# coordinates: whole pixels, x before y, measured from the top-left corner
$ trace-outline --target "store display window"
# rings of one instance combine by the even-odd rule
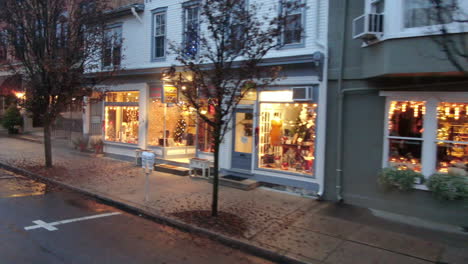
[[[453,175],[468,176],[468,102],[440,101],[437,97],[425,96],[426,101],[407,101],[393,100],[389,101],[386,147],[388,149],[387,166],[404,170],[409,169],[423,173],[427,178],[435,172]]]
[[[150,146],[173,147],[194,146],[195,144],[196,126],[194,116],[194,112],[183,102],[177,103],[163,103],[159,100],[156,99],[151,101],[148,114],[149,121],[148,128],[148,142]]]
[[[390,106],[388,119],[388,126],[389,134],[388,138],[389,150],[389,166],[401,169],[411,169],[420,172],[421,168],[422,137],[423,129],[423,123],[426,110],[425,102],[421,101],[391,101]]]
[[[115,142],[137,144],[138,142],[139,120],[139,113],[138,100],[139,92],[111,92],[106,95],[105,110],[105,140]]]
[[[259,139],[258,168],[267,169],[305,174],[313,174],[314,170],[317,109],[317,104],[313,103],[291,103],[260,103],[259,128]]]
[[[468,176],[468,103],[463,103],[441,102],[437,108],[437,122],[438,126],[437,135],[437,171],[441,172]]]

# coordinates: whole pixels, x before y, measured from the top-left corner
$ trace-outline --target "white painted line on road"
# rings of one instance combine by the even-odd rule
[[[0,180],[3,179],[9,179],[18,178],[15,176],[0,176]]]
[[[49,231],[54,231],[59,230],[54,226],[65,224],[93,219],[111,216],[122,214],[119,212],[112,212],[114,213],[109,213],[90,216],[78,218],[63,220],[50,223],[47,223],[41,220],[36,220],[32,222],[37,225],[25,227],[24,229],[27,230],[31,230],[41,228],[43,228]]]
[[[59,230],[52,225],[45,222],[41,220],[37,220],[32,222],[36,224],[37,225],[33,227],[42,228],[44,228],[48,230],[49,231],[54,231]],[[24,228],[27,230],[30,230],[26,228]],[[29,228],[32,229],[34,228]]]

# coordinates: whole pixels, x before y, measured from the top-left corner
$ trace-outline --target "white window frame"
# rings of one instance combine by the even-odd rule
[[[304,11],[308,8],[305,6],[296,10],[290,14],[288,15],[293,15],[300,14],[301,16],[300,22],[302,27],[301,38],[299,42],[297,42],[285,43],[285,29],[283,29],[283,32],[281,32],[280,40],[282,45],[284,45],[283,48],[300,48],[304,47],[305,43],[306,21],[305,15],[306,17],[306,12]],[[289,0],[285,2],[298,2],[298,4],[305,4],[305,0]],[[280,11],[284,16],[284,7],[280,5]]]
[[[152,16],[153,21],[152,22],[152,42],[151,40],[152,46],[151,44],[152,52],[152,61],[156,61],[163,60],[166,58],[167,52],[167,8],[157,8],[152,14],[153,18]],[[164,37],[164,39],[163,56],[156,56],[156,43],[157,45],[156,38],[158,37]],[[161,15],[164,16],[164,23],[162,26],[162,30],[165,34],[158,34],[157,30],[158,26],[157,20],[156,18]]]
[[[438,122],[437,119],[437,107],[439,103],[445,102],[468,103],[468,92],[381,92],[380,96],[386,96],[386,103],[384,121],[384,134],[382,168],[388,167],[389,149],[389,138],[400,138],[398,137],[393,137],[389,135],[388,117],[391,101],[425,101],[426,113],[423,122],[423,127],[424,131],[421,139],[415,138],[403,138],[410,140],[418,140],[422,141],[421,154],[422,154],[421,161],[422,173],[426,179],[436,172],[437,158],[437,142],[442,141],[437,139]],[[414,188],[427,190],[426,185],[418,185]],[[450,143],[458,143],[451,141],[446,141]]]
[[[440,33],[440,26],[435,25],[410,28],[405,28],[404,25],[405,16],[404,11],[404,0],[388,0],[385,4],[384,30],[382,38],[379,40],[383,41],[388,39],[416,37],[422,36],[439,35]],[[457,33],[468,32],[468,27],[456,22],[453,22],[445,25],[449,33]],[[366,0],[365,11],[370,13],[372,9],[371,4],[371,0]],[[468,1],[460,1],[461,7],[466,12],[468,12]]]
[[[189,22],[189,12],[194,9],[197,9],[197,15],[196,19],[197,33],[196,37],[197,39],[197,48],[194,54],[189,54],[192,56],[198,56],[200,49],[199,37],[201,32],[199,31],[201,30],[200,25],[200,18],[201,8],[198,2],[194,2],[189,4],[183,7],[183,37],[182,35],[184,53],[188,52],[186,50],[188,38],[187,38],[189,33],[188,26],[192,24],[195,19],[193,17]]]
[[[104,53],[101,59],[102,61],[102,68],[105,69],[111,69],[115,67],[121,67],[122,63],[123,53],[123,29],[122,24],[119,23],[119,24],[108,26],[105,33],[107,37],[107,32],[111,32],[112,34],[112,38],[110,52],[110,64],[108,65],[104,65]],[[119,58],[120,64],[118,65],[114,65],[114,49],[116,46],[120,46],[120,60]]]

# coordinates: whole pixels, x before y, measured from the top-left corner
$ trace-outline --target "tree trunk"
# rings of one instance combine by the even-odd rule
[[[51,134],[51,126],[49,122],[44,122],[44,147],[45,161],[45,165],[47,168],[51,168],[52,166],[52,153]]]
[[[214,150],[214,162],[213,183],[212,204],[212,216],[216,217],[217,215],[218,217],[218,205],[219,175],[219,151],[220,143],[215,137]]]

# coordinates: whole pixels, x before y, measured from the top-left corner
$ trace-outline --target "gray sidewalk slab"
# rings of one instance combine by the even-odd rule
[[[347,206],[338,206],[332,203],[318,201],[308,198],[260,189],[245,191],[220,186],[220,210],[231,213],[246,221],[247,227],[243,233],[238,235],[224,234],[233,239],[293,258],[306,263],[434,263],[441,261],[448,263],[461,263],[468,258],[468,244],[468,236],[455,236],[422,229],[416,233],[415,229],[404,225],[389,223],[372,216],[368,210]],[[36,143],[10,138],[0,137],[0,162],[7,163],[105,197],[127,203],[151,214],[174,218],[173,213],[194,210],[210,210],[212,185],[206,182],[159,172],[154,173],[150,178],[150,202],[144,202],[144,177],[141,169],[128,162],[82,154],[67,148],[65,144],[55,144],[54,153],[55,168],[47,170],[42,167],[43,146]]]

